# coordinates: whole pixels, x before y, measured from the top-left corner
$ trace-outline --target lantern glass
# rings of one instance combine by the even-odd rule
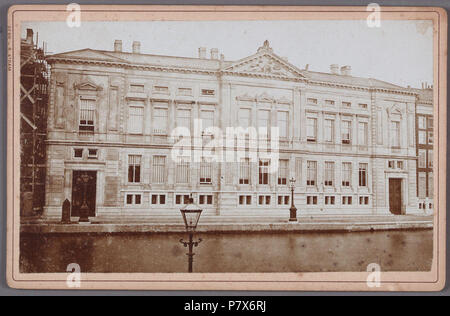
[[[295,185],[296,180],[293,176],[289,181],[290,181],[290,185],[292,189]]]
[[[195,230],[198,224],[202,211],[199,207],[194,204],[187,204],[185,207],[180,210],[182,214],[185,226],[188,231],[192,231]]]

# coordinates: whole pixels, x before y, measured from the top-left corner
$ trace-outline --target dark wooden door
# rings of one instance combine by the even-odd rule
[[[393,214],[397,215],[401,215],[402,213],[401,207],[402,207],[401,185],[401,179],[389,179],[389,202],[390,212]]]
[[[89,209],[88,217],[95,217],[96,213],[96,183],[97,171],[79,171],[75,170],[77,171],[73,171],[72,194],[72,209],[71,216],[76,217],[80,217],[80,209],[83,203],[86,203]]]

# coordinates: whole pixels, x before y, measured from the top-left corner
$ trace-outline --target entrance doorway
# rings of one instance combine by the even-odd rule
[[[95,217],[96,213],[96,187],[97,171],[85,171],[73,170],[72,193],[72,209],[71,216],[76,217],[80,217],[80,209],[84,202],[89,207],[88,217]]]
[[[402,179],[395,178],[391,178],[390,180],[389,178],[389,208],[391,213],[397,215],[401,215],[402,213],[402,200],[401,187]]]

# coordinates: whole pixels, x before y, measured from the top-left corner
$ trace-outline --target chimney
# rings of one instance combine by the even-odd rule
[[[33,29],[28,28],[27,30],[26,37],[26,42],[27,44],[31,44],[32,46],[33,42]]]
[[[337,64],[331,64],[330,67],[330,73],[335,74],[339,74],[339,65]]]
[[[140,54],[140,47],[141,45],[139,41],[134,41],[132,45],[132,52],[135,54]]]
[[[114,45],[114,51],[117,52],[122,52],[122,41],[120,40],[115,40]]]
[[[213,48],[210,50],[211,58],[211,59],[216,60],[218,60],[219,56],[219,52],[217,48]]]
[[[343,66],[341,68],[341,75],[350,76],[351,74],[351,66],[347,65]]]
[[[200,47],[198,50],[199,54],[199,58],[202,59],[206,59],[206,49],[207,51],[206,47]]]

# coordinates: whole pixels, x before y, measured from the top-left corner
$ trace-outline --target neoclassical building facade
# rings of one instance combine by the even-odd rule
[[[78,216],[81,203],[88,203],[91,217],[118,217],[154,215],[177,215],[189,196],[209,215],[225,215],[288,216],[290,204],[289,178],[295,177],[295,204],[301,214],[410,214],[418,212],[417,190],[416,114],[416,91],[378,80],[352,76],[350,66],[331,65],[329,73],[321,73],[299,68],[275,54],[267,41],[252,55],[236,61],[228,61],[213,48],[207,56],[206,48],[200,48],[198,58],[173,57],[140,53],[140,43],[134,42],[131,52],[123,52],[121,41],[116,41],[112,51],[85,49],[50,56],[51,72],[47,149],[48,166],[45,217],[61,216],[61,206],[65,198],[72,202],[72,216]],[[176,127],[186,127],[203,140],[214,138],[210,134],[194,130],[199,119],[203,128],[215,126],[225,131],[227,127],[278,127],[280,141],[276,172],[270,172],[271,161],[256,152],[256,160],[242,157],[237,161],[193,161],[172,159],[171,151],[178,139],[171,134]]]

